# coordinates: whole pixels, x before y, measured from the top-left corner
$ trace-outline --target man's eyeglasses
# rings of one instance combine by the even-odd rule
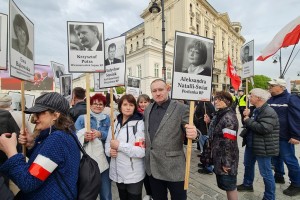
[[[92,105],[96,107],[103,107],[104,105],[103,104],[93,103]]]
[[[278,86],[279,85],[275,85],[269,84],[268,87],[271,88]]]

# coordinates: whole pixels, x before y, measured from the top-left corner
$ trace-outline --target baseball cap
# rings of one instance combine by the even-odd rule
[[[273,85],[277,85],[281,86],[286,87],[286,81],[283,79],[278,79],[280,78],[276,79],[272,79],[272,80],[268,82],[268,84]]]
[[[28,114],[34,113],[38,113],[49,110],[53,110],[59,112],[63,114],[68,115],[69,108],[69,104],[68,102],[63,96],[56,92],[50,92],[42,95],[37,98],[34,106],[30,108],[25,110],[24,112]]]

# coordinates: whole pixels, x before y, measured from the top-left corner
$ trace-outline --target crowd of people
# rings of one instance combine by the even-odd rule
[[[0,194],[7,199],[76,199],[77,193],[77,183],[80,160],[80,152],[72,136],[76,136],[88,154],[97,162],[101,175],[101,185],[99,189],[99,200],[112,200],[111,183],[115,181],[120,200],[166,200],[170,194],[172,200],[187,200],[187,192],[184,188],[185,164],[184,137],[197,142],[200,152],[205,152],[209,141],[211,145],[211,163],[199,163],[199,173],[207,175],[215,174],[217,186],[226,192],[228,200],[238,200],[238,191],[254,192],[254,171],[256,161],[265,186],[263,200],[276,200],[275,185],[285,183],[284,174],[284,165],[286,163],[291,184],[283,193],[288,196],[300,195],[300,167],[295,154],[295,145],[300,143],[299,122],[300,114],[295,108],[299,100],[287,92],[285,80],[279,79],[274,79],[268,82],[268,91],[256,87],[250,91],[248,97],[240,90],[238,98],[225,91],[216,92],[211,102],[197,102],[194,115],[194,125],[189,124],[189,113],[188,102],[182,102],[169,98],[170,87],[162,79],[155,79],[150,86],[152,99],[144,93],[136,99],[131,94],[125,94],[112,105],[103,94],[97,93],[90,97],[90,115],[87,116],[86,90],[79,87],[73,89],[71,103],[60,94],[53,92],[46,93],[37,98],[33,107],[25,109],[25,113],[32,114],[32,125],[26,124],[25,130],[21,127],[19,120],[13,111],[9,109],[11,100],[8,95],[0,95],[0,131]],[[237,140],[239,135],[243,138],[244,154],[244,178],[241,184],[237,186],[237,179],[239,159],[239,150]],[[13,181],[20,190],[16,196],[9,190],[8,180]],[[21,153],[20,145],[26,145],[28,161],[27,163]],[[115,109],[114,116],[110,116],[108,105]],[[237,109],[240,113],[243,127],[239,127],[238,115]],[[253,109],[249,109],[246,98],[248,98]],[[146,196],[142,196],[143,186],[146,191]],[[90,128],[86,124],[88,116],[90,121]],[[111,127],[112,120],[115,126]]]

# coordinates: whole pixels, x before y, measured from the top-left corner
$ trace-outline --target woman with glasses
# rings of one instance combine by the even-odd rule
[[[132,95],[128,94],[122,96],[118,104],[118,106],[120,113],[117,117],[114,128],[114,139],[112,139],[111,128],[110,130],[105,145],[105,151],[106,155],[111,157],[110,168],[110,179],[116,182],[118,189],[120,200],[142,200],[142,192],[143,182],[145,175],[144,159],[145,153],[144,138],[145,140],[144,131],[143,115],[137,111],[137,103],[135,98]]]
[[[203,116],[206,123],[210,123],[208,134],[212,141],[212,156],[214,168],[214,171],[216,175],[217,183],[219,188],[226,191],[227,195],[227,199],[232,200],[238,200],[238,195],[236,187],[237,177],[237,173],[239,157],[239,153],[237,141],[238,124],[238,120],[235,113],[231,108],[231,105],[233,101],[231,94],[227,92],[221,91],[216,93],[214,100],[215,106],[217,110],[214,116],[211,121],[208,115]]]
[[[101,187],[99,190],[100,200],[112,200],[111,187],[111,182],[109,178],[108,161],[105,155],[103,146],[107,136],[110,125],[110,117],[102,112],[106,104],[106,98],[102,94],[98,93],[90,98],[90,103],[91,113],[90,115],[91,131],[87,132],[85,128],[85,121],[86,115],[80,115],[76,121],[75,126],[77,131],[77,135],[79,139],[83,144],[84,147],[87,152],[93,159],[97,161],[100,169],[101,175]]]
[[[17,143],[16,133],[8,133],[0,135],[0,150],[6,153],[8,159],[0,167],[0,172],[6,174],[21,190],[17,195],[19,199],[24,199],[28,200],[35,199],[76,199],[77,193],[77,183],[80,160],[80,151],[76,143],[75,129],[73,121],[68,117],[69,103],[66,99],[56,92],[49,92],[37,98],[33,107],[25,110],[26,114],[33,114],[34,118],[35,128],[40,134],[34,139],[31,133],[22,130],[18,139],[19,143],[26,146],[28,150],[27,155],[30,161],[26,162],[24,157],[21,153],[17,153],[16,147]]]
[[[208,50],[206,44],[202,41],[198,40],[194,40],[191,44],[189,44],[187,49],[188,59],[189,65],[187,69],[182,72],[184,73],[195,74],[200,75],[211,76],[211,68],[212,67],[204,65],[207,63],[207,57]]]

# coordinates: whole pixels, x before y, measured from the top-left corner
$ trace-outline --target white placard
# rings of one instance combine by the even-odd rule
[[[214,43],[212,39],[202,37],[185,33],[177,32],[175,34],[174,58],[172,90],[171,95],[172,99],[194,100],[195,101],[201,100],[204,101],[209,101],[211,97],[212,74],[213,58],[213,49]]]
[[[0,70],[7,70],[7,49],[8,41],[8,16],[4,14],[0,13]]]
[[[63,64],[58,63],[51,61],[51,66],[53,71],[53,75],[56,89],[57,88],[60,88],[60,78],[59,78],[60,76],[65,74],[64,72],[64,68],[65,68]]]
[[[252,40],[244,45],[241,49],[241,56],[240,54],[242,65],[242,72],[241,76],[242,78],[246,78],[254,76],[254,40]]]
[[[96,23],[97,22],[75,22],[67,21],[68,37],[68,54],[69,68],[69,72],[76,72],[74,73],[80,72],[84,73],[85,72],[105,72],[104,61],[104,24],[100,22]]]
[[[12,0],[11,0],[9,6],[10,4],[10,13],[9,11],[10,25],[10,76],[18,78],[24,80],[29,81],[33,81],[34,73],[34,25],[22,12]]]

